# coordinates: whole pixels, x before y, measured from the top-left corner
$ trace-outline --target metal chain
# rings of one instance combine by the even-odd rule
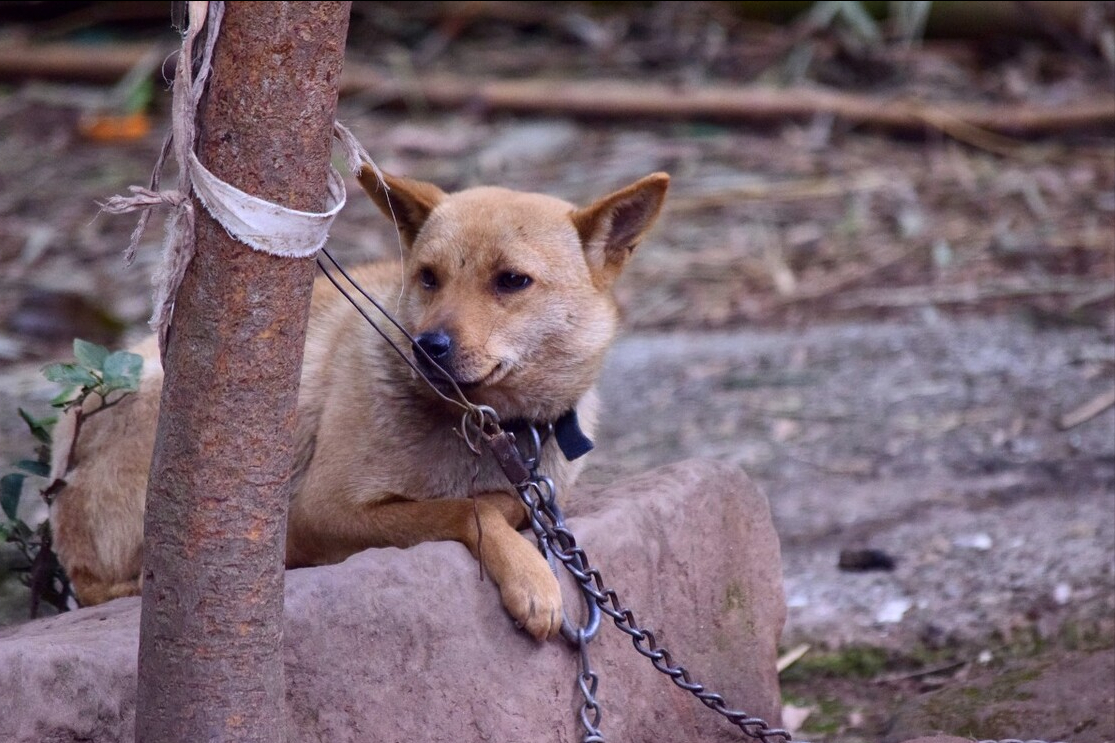
[[[691,693],[706,706],[721,715],[749,737],[767,743],[792,741],[790,733],[784,729],[772,728],[763,720],[740,710],[730,709],[721,695],[708,691],[701,683],[694,681],[686,667],[675,663],[670,652],[658,644],[654,632],[640,627],[631,611],[623,606],[616,592],[606,587],[599,571],[592,567],[584,550],[577,545],[574,535],[564,524],[564,518],[556,503],[556,495],[553,482],[537,473],[540,447],[539,434],[532,428],[533,448],[524,461],[530,475],[516,483],[516,489],[529,514],[531,527],[543,552],[555,556],[576,580],[589,602],[611,618],[616,626],[631,638],[636,651],[650,660],[654,667],[673,681],[675,685]],[[596,677],[588,666],[586,642],[581,644],[582,664],[579,684],[586,701],[582,708],[581,719],[586,731],[581,743],[604,740],[597,727],[600,717],[598,704],[595,699]],[[597,713],[592,721],[587,719],[588,708]]]
[[[576,679],[584,701],[578,714],[584,732],[580,743],[607,743],[600,729],[602,709],[596,698],[599,678],[591,668],[587,645],[599,627],[599,611],[606,613],[621,631],[631,637],[636,650],[651,661],[656,669],[671,678],[677,686],[691,693],[712,710],[722,715],[749,737],[769,743],[780,739],[788,742],[793,739],[788,731],[771,727],[763,720],[741,711],[729,709],[721,695],[706,691],[702,684],[693,681],[687,670],[679,664],[674,665],[668,649],[657,645],[653,632],[639,627],[631,611],[623,607],[615,591],[605,588],[600,572],[590,566],[586,553],[577,545],[573,533],[566,527],[563,513],[556,502],[556,490],[551,479],[539,475],[537,469],[542,440],[536,429],[530,427],[531,453],[524,462],[530,473],[526,482],[516,485],[519,495],[529,512],[531,527],[544,554],[555,556],[575,578],[591,609],[597,609],[583,628],[571,629],[567,616],[563,618],[562,634],[580,651],[581,671]],[[1001,740],[982,740],[978,743],[1047,743],[1042,740],[1005,739]]]
[[[583,630],[579,630],[578,635],[578,647],[580,651],[581,670],[577,680],[579,688],[585,701],[581,706],[579,713],[579,718],[586,735],[581,738],[582,743],[607,743],[599,727],[602,717],[602,709],[596,699],[596,695],[599,679],[591,667],[588,652],[588,644],[590,640]]]

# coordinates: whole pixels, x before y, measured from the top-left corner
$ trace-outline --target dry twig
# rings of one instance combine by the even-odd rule
[[[1058,422],[1058,427],[1062,430],[1068,430],[1097,416],[1109,408],[1115,405],[1115,389],[1100,394],[1069,412],[1061,416]]]
[[[1051,277],[1038,280],[1028,278],[1008,279],[994,284],[978,285],[970,282],[946,286],[922,286],[887,289],[878,288],[850,293],[836,300],[836,306],[843,310],[872,308],[876,309],[910,307],[925,305],[974,304],[982,301],[1044,295],[1083,295],[1090,294],[1109,284],[1109,280],[1084,280]]]

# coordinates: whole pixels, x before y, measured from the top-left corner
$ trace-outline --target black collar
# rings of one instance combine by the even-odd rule
[[[572,461],[584,455],[594,448],[594,444],[580,428],[576,410],[572,408],[552,422],[554,438],[560,450],[568,461]],[[513,433],[522,433],[531,423],[541,429],[545,429],[549,424],[521,419],[513,419],[506,422],[503,427]]]

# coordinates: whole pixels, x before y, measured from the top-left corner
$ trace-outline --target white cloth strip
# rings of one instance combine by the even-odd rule
[[[251,195],[218,178],[202,165],[193,151],[188,156],[193,190],[209,214],[235,239],[256,250],[283,257],[301,258],[313,256],[326,243],[332,223],[346,201],[346,191],[343,179],[334,167],[329,168],[329,210],[320,213],[308,212],[287,208]]]

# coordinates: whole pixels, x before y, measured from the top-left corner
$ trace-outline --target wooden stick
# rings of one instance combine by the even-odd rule
[[[1066,279],[1055,277],[1041,280],[1015,278],[981,284],[969,282],[954,285],[934,286],[918,286],[889,289],[877,288],[849,293],[836,299],[835,306],[842,310],[873,308],[890,308],[913,307],[922,305],[971,304],[989,300],[1041,295],[1064,295],[1087,294],[1107,285],[1110,280]]]
[[[970,663],[968,660],[960,660],[929,668],[916,670],[908,673],[894,674],[880,677],[873,680],[874,684],[886,684],[926,677],[956,670]]]
[[[341,80],[341,95],[369,94],[382,104],[401,105],[418,100],[433,108],[465,108],[593,119],[633,119],[704,120],[731,123],[768,123],[830,115],[845,122],[902,131],[936,130],[994,151],[1009,149],[1011,143],[993,136],[1005,134],[1028,136],[1115,125],[1115,97],[1107,95],[1054,107],[1014,104],[927,103],[909,99],[868,96],[819,88],[778,89],[765,87],[718,85],[688,87],[649,83],[605,81],[511,80],[486,80],[446,74],[425,74],[406,81],[394,80],[366,64],[347,62]],[[0,80],[40,77],[105,81],[119,79],[152,49],[152,44],[121,44],[105,45],[0,43]]]
[[[6,80],[36,78],[101,82],[116,82],[149,55],[166,47],[168,56],[171,49],[164,44],[140,43],[82,44],[61,42],[44,44],[31,44],[24,42],[0,43],[0,79]],[[168,77],[173,75],[172,65],[165,65]]]
[[[916,100],[874,97],[817,88],[780,89],[745,86],[674,87],[657,83],[631,83],[608,81],[505,80],[485,81],[444,74],[421,75],[408,84],[390,79],[366,65],[347,64],[341,80],[342,94],[370,93],[386,104],[421,98],[429,107],[445,108],[476,107],[484,110],[609,119],[650,118],[765,123],[827,114],[848,122],[905,131],[935,129],[950,134],[961,131],[969,140],[985,133],[1031,135],[1115,125],[1115,96],[1052,107],[1040,107],[1022,104],[977,104],[955,103],[931,105]]]
[[[808,652],[812,647],[808,644],[800,644],[777,659],[776,672],[780,674],[796,662]]]
[[[1058,427],[1062,430],[1067,430],[1094,418],[1109,408],[1115,405],[1115,390],[1110,390],[1095,397],[1071,411],[1063,415],[1058,422]]]

